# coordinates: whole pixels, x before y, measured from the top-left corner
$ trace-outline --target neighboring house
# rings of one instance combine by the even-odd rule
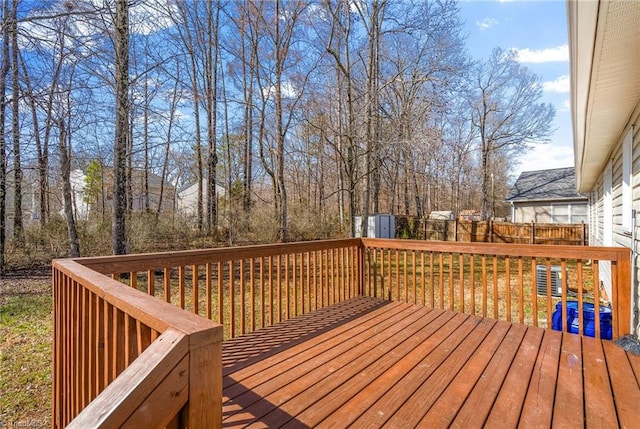
[[[522,172],[507,196],[506,201],[511,204],[511,220],[515,223],[533,222],[538,223],[555,223],[566,224],[588,222],[588,195],[576,192],[575,171],[573,167]]]
[[[639,248],[633,216],[634,211],[640,210],[640,123],[640,1],[568,1],[569,42],[571,66],[571,97],[577,191],[590,193],[590,243],[597,245],[624,246],[634,250],[632,265],[632,278],[638,279],[636,253]],[[637,280],[630,286],[632,293],[632,310],[637,310],[638,300]],[[631,332],[639,335],[637,313],[633,318]],[[606,272],[600,278],[607,278],[609,264],[600,264],[601,270]],[[611,294],[610,285],[604,284],[606,291]]]
[[[70,178],[74,208],[77,217],[83,219],[87,218],[91,210],[98,211],[102,210],[110,211],[112,206],[113,172],[112,167],[104,167],[99,185],[98,195],[91,197],[87,196],[87,177],[83,171],[78,169],[72,171]],[[175,190],[173,185],[166,181],[162,183],[161,177],[152,173],[148,173],[148,185],[149,207],[150,211],[156,211],[160,203],[162,212],[169,212],[174,210]],[[132,196],[131,205],[133,212],[145,211],[144,170],[133,170],[131,176],[131,192]],[[162,188],[162,200],[160,200],[161,190]]]
[[[177,193],[177,211],[182,214],[188,217],[196,216],[197,212],[198,190],[198,182],[183,186]],[[202,198],[203,210],[206,210],[207,198],[206,194],[207,184],[205,179],[202,180]],[[218,199],[227,195],[225,188],[219,185],[216,185],[216,194]]]

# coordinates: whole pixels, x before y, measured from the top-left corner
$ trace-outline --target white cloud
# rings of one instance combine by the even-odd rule
[[[515,48],[517,61],[524,63],[537,63],[560,62],[569,62],[569,52],[568,45],[562,45],[554,48],[546,48],[539,50],[533,50],[528,48],[520,49]]]
[[[298,93],[293,86],[290,81],[284,81],[281,86],[281,95],[284,99],[297,97]],[[275,86],[270,86],[272,87],[263,88],[262,91],[263,96],[268,99],[275,97]]]
[[[489,29],[499,24],[499,21],[493,18],[485,18],[481,21],[476,21],[476,25],[481,29],[479,30],[484,30]]]
[[[570,79],[569,75],[563,75],[552,81],[543,82],[543,90],[547,92],[568,93],[570,92]]]
[[[567,141],[562,143],[556,142],[536,145],[531,151],[519,158],[520,166],[519,171],[531,171],[558,168],[573,166],[574,164],[573,146],[571,141]]]
[[[561,109],[559,110],[564,111],[570,111],[571,109],[571,103],[570,99],[566,99],[563,104]]]
[[[172,27],[173,23],[163,8],[163,3],[157,0],[153,1],[147,0],[134,5],[130,8],[130,21],[132,32],[143,35],[149,35],[162,30]],[[167,2],[167,6],[176,12],[177,7]]]

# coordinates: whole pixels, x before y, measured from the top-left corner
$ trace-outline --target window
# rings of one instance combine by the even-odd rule
[[[571,205],[571,223],[582,223],[580,222],[588,223],[588,205]]]
[[[559,223],[564,224],[569,223],[570,216],[569,215],[569,205],[552,205],[552,223]]]
[[[557,205],[552,205],[552,223],[569,224],[577,224],[582,222],[587,223],[588,221],[588,206],[585,204],[561,204]]]

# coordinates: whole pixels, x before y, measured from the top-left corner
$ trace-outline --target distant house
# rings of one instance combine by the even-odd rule
[[[113,169],[109,167],[103,167],[99,185],[100,189],[97,196],[89,197],[87,193],[87,176],[83,171],[78,169],[71,171],[70,183],[71,182],[74,211],[77,217],[83,219],[88,217],[91,210],[110,210],[113,199],[112,191],[113,187]],[[160,203],[162,212],[169,212],[174,209],[175,187],[167,181],[163,182],[161,177],[152,173],[147,173],[149,209],[153,211],[157,210]],[[135,212],[145,211],[146,207],[146,201],[144,189],[144,170],[133,169],[131,173],[131,209]]]
[[[523,172],[517,180],[505,200],[511,204],[511,216],[512,222],[519,223],[531,222],[542,223],[554,223],[567,224],[584,222],[588,224],[588,195],[576,192],[575,170],[573,167]]]
[[[195,216],[197,213],[198,189],[198,183],[196,182],[183,186],[177,193],[177,211],[182,214],[188,217]],[[207,185],[205,178],[202,182],[202,204],[205,209],[207,202],[207,197],[206,193]],[[220,185],[216,185],[216,194],[218,198],[226,196],[226,189]]]

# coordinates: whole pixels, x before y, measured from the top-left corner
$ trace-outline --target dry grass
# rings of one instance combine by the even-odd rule
[[[2,279],[0,291],[0,427],[48,427],[51,423],[51,330],[52,325],[51,312],[51,277],[46,273],[21,272]]]

